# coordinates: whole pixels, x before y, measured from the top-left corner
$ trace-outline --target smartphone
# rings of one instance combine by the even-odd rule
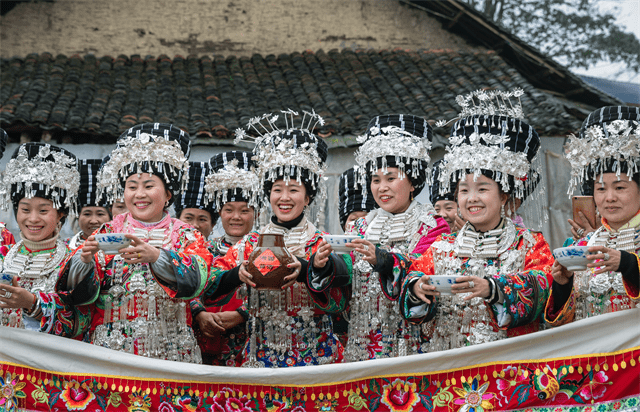
[[[580,222],[578,212],[581,211],[591,226],[594,229],[600,226],[596,219],[596,205],[593,196],[573,196],[572,198],[573,220],[576,222]]]

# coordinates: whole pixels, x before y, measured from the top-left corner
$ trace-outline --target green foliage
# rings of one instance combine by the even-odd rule
[[[607,61],[614,63],[622,63],[635,73],[640,73],[640,40],[633,34],[616,25],[616,16],[609,12],[600,11],[597,0],[464,0],[473,7],[488,16],[492,21],[549,56],[570,67],[579,67],[586,68],[598,62]]]

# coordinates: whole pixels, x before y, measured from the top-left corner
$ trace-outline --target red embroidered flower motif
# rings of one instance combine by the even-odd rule
[[[83,386],[80,386],[76,381],[72,381],[66,384],[65,389],[61,392],[60,396],[68,410],[85,410],[88,405],[95,399],[95,394]]]
[[[613,383],[608,381],[608,377],[603,370],[594,374],[592,379],[588,382],[585,382],[584,386],[578,391],[579,395],[586,400],[594,399],[595,400],[603,397],[606,391],[606,385],[610,385]]]
[[[496,384],[497,388],[501,391],[508,389],[528,380],[524,373],[524,370],[511,366],[509,366],[503,370],[504,374],[504,379],[499,378],[496,380]]]
[[[191,266],[192,262],[192,258],[191,255],[182,255],[182,264],[186,266]]]
[[[252,406],[253,402],[244,395],[241,397],[233,396],[233,392],[227,389],[217,393],[213,400],[213,404],[211,408],[211,412],[252,412]],[[229,393],[227,398],[224,393]]]
[[[367,350],[369,354],[369,358],[371,359],[375,358],[376,353],[382,352],[381,341],[382,337],[381,333],[374,331],[369,331],[369,341],[370,341],[367,345]]]
[[[395,412],[408,412],[413,410],[413,406],[419,401],[419,397],[415,390],[415,385],[409,384],[397,378],[395,381],[383,387],[383,392],[381,398],[381,402],[389,407],[390,411]]]

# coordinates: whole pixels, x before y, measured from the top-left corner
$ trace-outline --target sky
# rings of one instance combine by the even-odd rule
[[[640,39],[640,0],[598,0],[602,11],[610,11],[617,16],[617,22],[629,32],[633,32]],[[576,68],[571,69],[575,74],[597,77],[626,82],[630,82],[640,84],[640,75],[629,71],[619,74],[624,69],[624,65],[604,62],[586,69]],[[615,9],[619,10],[616,14]]]

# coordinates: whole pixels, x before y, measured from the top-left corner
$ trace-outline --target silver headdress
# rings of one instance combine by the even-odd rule
[[[266,114],[252,119],[246,126],[247,131],[255,131],[259,136],[255,138],[248,135],[244,129],[237,129],[235,142],[250,140],[255,143],[253,159],[257,166],[257,173],[264,190],[265,183],[274,181],[281,178],[288,182],[292,177],[312,191],[311,198],[318,189],[323,176],[326,170],[326,161],[328,150],[326,143],[311,132],[317,124],[324,125],[324,120],[314,112],[304,111],[299,127],[295,127],[295,117],[300,115],[296,112],[292,110],[281,111],[285,122],[285,129],[280,129],[276,124],[280,115]]]
[[[536,131],[522,120],[524,116],[520,99],[523,93],[520,88],[510,92],[478,90],[465,96],[459,96],[456,100],[462,109],[452,128],[444,160],[440,167],[440,193],[444,194],[450,191],[450,182],[457,181],[470,170],[476,179],[483,170],[493,172],[493,177],[505,193],[512,193],[516,197],[522,199],[528,191],[528,186],[538,179],[538,168],[531,168],[540,146],[540,139]],[[441,127],[450,122],[439,121],[437,125]],[[517,102],[512,101],[511,97],[517,97]]]
[[[384,171],[389,167],[397,167],[399,171],[399,178],[403,180],[406,171],[416,191],[413,194],[418,194],[426,184],[430,184],[430,170],[429,166],[432,135],[432,128],[424,118],[410,115],[396,114],[392,115],[375,116],[369,123],[365,134],[357,138],[357,142],[362,144],[355,153],[355,161],[365,173],[361,173],[362,184],[366,185],[366,179],[370,178],[371,174],[380,169]]]
[[[106,196],[107,202],[112,204],[114,200],[124,198],[124,183],[129,176],[135,173],[147,173],[158,175],[167,185],[172,194],[171,202],[180,196],[181,192],[187,188],[189,164],[190,144],[189,135],[173,125],[158,123],[147,123],[131,127],[119,137],[116,148],[110,153],[110,158],[103,163],[98,175],[98,196]]]
[[[260,190],[260,182],[256,173],[253,162],[251,159],[251,153],[240,151],[231,151],[218,154],[210,159],[209,163],[210,171],[205,180],[205,200],[214,204],[213,208],[218,211],[223,207],[225,203],[232,201],[246,201],[248,205],[257,209]]]
[[[639,173],[640,151],[640,108],[623,106],[606,106],[591,113],[584,122],[578,136],[571,134],[565,146],[565,156],[571,165],[571,178],[568,193],[572,195],[577,186],[585,182],[594,182],[598,175],[608,172],[614,172],[619,176],[625,173],[630,181],[634,174]]]
[[[37,143],[28,143],[22,145],[16,150],[6,166],[0,190],[0,205],[4,210],[8,210],[9,205],[13,203],[14,209],[21,198],[43,197],[52,201],[55,209],[68,209],[71,217],[77,215],[77,209],[76,204],[80,181],[80,174],[77,168],[77,159],[73,154],[64,149],[47,144]]]
[[[473,174],[475,180],[479,175],[484,173],[497,182],[503,191],[522,201],[531,198],[538,207],[526,208],[530,224],[548,220],[546,210],[542,207],[545,191],[544,179],[541,179],[542,161],[538,153],[541,142],[535,129],[523,121],[524,115],[520,98],[525,92],[517,88],[512,91],[488,91],[480,90],[455,99],[463,109],[454,120],[443,162],[440,166],[439,184],[442,196],[452,190],[451,184],[457,182],[467,173]],[[451,122],[438,121],[437,125],[441,127]]]
[[[245,129],[237,129],[235,142],[246,141],[251,141],[255,144],[253,160],[256,164],[261,190],[265,205],[269,204],[269,197],[272,183],[281,178],[287,183],[293,178],[299,183],[304,185],[311,201],[309,206],[316,205],[316,224],[322,219],[324,205],[327,195],[324,175],[326,170],[326,161],[328,154],[328,148],[325,142],[312,132],[317,124],[324,125],[324,120],[312,110],[312,112],[304,111],[298,127],[295,123],[300,114],[290,109],[281,111],[282,119],[276,114],[267,114],[251,119]],[[259,137],[249,136],[246,132],[255,132]]]

